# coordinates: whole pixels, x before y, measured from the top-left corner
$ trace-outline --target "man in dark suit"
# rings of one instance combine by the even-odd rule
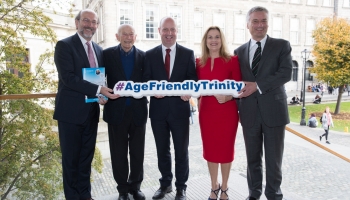
[[[85,96],[94,96],[102,94],[110,98],[116,98],[116,95],[111,94],[112,90],[106,87],[93,84],[83,80],[82,72],[82,68],[103,66],[102,49],[95,43],[90,41],[96,30],[98,25],[98,17],[94,11],[87,9],[79,12],[75,19],[77,34],[73,35],[56,43],[54,59],[57,68],[59,81],[58,84],[58,90],[55,103],[54,119],[58,120],[58,125],[59,137],[62,155],[63,181],[64,192],[67,200],[72,200],[91,199],[91,187],[90,183],[91,163],[93,158],[95,147],[99,117],[99,107],[98,103],[85,103]],[[99,97],[99,104],[105,104],[106,102],[103,98]]]
[[[287,96],[285,92],[284,84],[290,81],[292,69],[291,48],[289,42],[281,39],[276,39],[272,38],[267,35],[268,23],[268,9],[261,7],[253,7],[247,14],[247,27],[252,35],[250,41],[235,50],[235,54],[238,55],[243,80],[246,84],[240,93],[239,113],[245,141],[247,160],[247,178],[249,190],[249,195],[248,200],[252,200],[259,199],[262,193],[262,162],[263,148],[264,146],[266,170],[266,181],[265,194],[268,200],[281,200],[283,196],[280,187],[282,179],[281,167],[284,147],[285,125],[289,123],[289,117],[287,105]]]
[[[189,172],[188,147],[189,143],[189,128],[190,106],[188,101],[191,96],[173,96],[169,97],[155,96],[150,99],[150,114],[151,124],[156,144],[158,160],[158,167],[162,177],[160,179],[160,187],[156,192],[152,199],[161,199],[168,193],[172,191],[172,183],[173,175],[171,169],[170,136],[172,136],[175,153],[175,174],[176,180],[175,184],[177,192],[175,200],[186,199],[186,182],[188,178]],[[170,17],[166,17],[161,20],[158,30],[162,40],[162,44],[146,52],[144,81],[153,80],[159,81],[164,80],[171,82],[182,82],[186,80],[192,80],[197,81],[197,77],[195,69],[194,52],[176,43],[177,31],[177,27],[174,20]]]
[[[144,200],[145,196],[140,190],[141,183],[143,179],[143,168],[145,140],[145,134],[148,110],[147,109],[147,97],[137,99],[130,97],[120,97],[114,100],[110,100],[104,107],[103,119],[108,123],[109,142],[114,179],[118,184],[117,189],[119,193],[118,200],[128,200],[128,193],[132,193],[134,200]],[[103,51],[104,62],[106,67],[107,83],[109,87],[113,87],[118,81],[125,81],[142,82],[142,78],[144,65],[144,52],[138,49],[133,45],[136,39],[135,29],[130,25],[124,24],[119,27],[116,36],[120,44],[117,46],[109,48]],[[128,149],[130,156],[130,172],[129,174]]]

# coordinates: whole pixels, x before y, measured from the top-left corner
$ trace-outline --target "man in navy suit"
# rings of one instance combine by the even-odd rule
[[[102,94],[112,99],[118,97],[110,93],[113,90],[106,87],[93,84],[83,80],[82,72],[82,68],[95,67],[103,66],[102,55],[102,48],[90,40],[98,27],[98,18],[96,13],[91,10],[87,9],[79,12],[75,19],[77,33],[74,35],[57,42],[55,49],[54,61],[57,68],[59,81],[58,84],[58,90],[55,103],[55,109],[53,118],[58,121],[58,125],[59,137],[62,155],[63,181],[64,192],[66,200],[72,200],[91,199],[91,187],[90,183],[91,163],[93,158],[95,147],[99,117],[99,107],[98,103],[85,103],[85,96],[94,96]],[[99,103],[103,104],[107,103],[104,99],[99,97]]]
[[[158,160],[158,167],[161,174],[160,183],[160,187],[156,192],[152,199],[161,199],[168,193],[172,191],[172,183],[173,175],[171,170],[172,166],[170,147],[170,138],[172,135],[175,153],[175,174],[176,180],[175,184],[177,192],[175,199],[180,200],[186,199],[186,183],[188,179],[189,171],[188,146],[189,144],[189,128],[190,106],[188,101],[191,96],[171,96],[167,97],[159,96],[153,96],[150,101],[150,114],[151,124],[156,144]],[[160,22],[158,30],[161,37],[162,44],[146,52],[144,81],[155,80],[159,81],[164,80],[171,82],[182,82],[186,80],[198,80],[196,75],[194,55],[193,51],[182,46],[176,43],[177,33],[177,28],[174,19],[165,16]]]
[[[247,161],[247,177],[249,192],[249,196],[246,200],[254,200],[259,199],[262,193],[262,158],[263,152],[265,153],[266,179],[265,195],[268,200],[282,200],[283,196],[280,187],[282,180],[282,160],[284,147],[285,127],[289,122],[289,117],[287,105],[287,96],[285,92],[284,84],[290,81],[292,69],[291,47],[288,41],[281,39],[276,39],[272,38],[267,35],[268,23],[268,10],[263,7],[253,7],[247,14],[247,27],[251,34],[251,40],[234,51],[239,59],[243,81],[246,83],[245,87],[241,89],[239,108],[240,121],[242,125],[246,149]]]
[[[118,183],[117,189],[119,193],[118,200],[128,200],[128,193],[132,193],[134,200],[145,200],[144,194],[140,191],[140,187],[143,180],[143,168],[146,124],[148,111],[147,106],[148,101],[146,97],[138,99],[130,97],[120,97],[114,100],[110,100],[104,107],[103,118],[108,124],[109,141],[114,180]],[[107,83],[109,87],[113,87],[118,81],[125,81],[142,82],[142,78],[144,67],[144,61],[145,53],[137,48],[133,45],[136,39],[136,34],[134,29],[131,25],[125,24],[119,27],[116,36],[120,44],[114,47],[109,48],[103,51],[104,62],[106,67]],[[130,155],[130,173],[129,173],[128,150]]]

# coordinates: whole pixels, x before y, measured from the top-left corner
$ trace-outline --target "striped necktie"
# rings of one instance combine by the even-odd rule
[[[256,45],[257,43],[258,47],[255,52],[254,55],[252,63],[252,72],[254,76],[256,76],[258,71],[258,68],[261,57],[261,42],[257,42]]]

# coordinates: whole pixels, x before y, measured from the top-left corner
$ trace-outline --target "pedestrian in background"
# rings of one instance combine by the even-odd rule
[[[190,104],[191,120],[191,124],[195,123],[193,121],[193,115],[195,114],[196,110],[196,104],[193,98],[190,98],[189,102]]]
[[[316,116],[313,112],[310,116],[310,117],[308,121],[308,126],[312,128],[316,128],[318,126],[318,122],[316,118]]]
[[[329,127],[330,126],[332,126],[334,129],[334,125],[333,122],[332,117],[329,111],[329,107],[327,106],[322,116],[321,123],[322,121],[322,127],[324,128],[325,132],[322,136],[318,136],[320,137],[320,140],[321,142],[324,135],[326,139],[326,143],[329,144],[331,143],[328,141]]]

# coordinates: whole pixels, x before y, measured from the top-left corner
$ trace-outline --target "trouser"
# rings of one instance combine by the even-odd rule
[[[328,129],[325,129],[325,133],[321,136],[323,137],[324,135],[327,141],[328,139],[329,127],[328,125]]]
[[[143,180],[143,165],[144,159],[145,137],[145,133],[146,123],[139,126],[136,126],[133,121],[133,114],[132,110],[129,106],[125,111],[124,117],[121,123],[117,125],[108,123],[108,128],[110,149],[113,173],[114,178],[117,184],[118,184],[117,189],[119,193],[127,193],[130,191],[136,191],[140,189],[141,184]],[[129,153],[129,161],[128,158],[128,151]]]

